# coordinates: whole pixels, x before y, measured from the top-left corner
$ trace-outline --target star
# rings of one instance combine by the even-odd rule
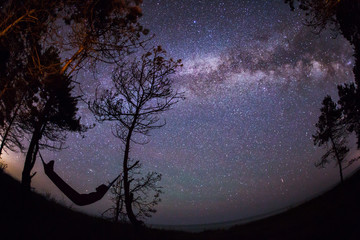
[[[164,224],[201,224],[242,219],[270,212],[296,204],[326,189],[338,180],[336,169],[318,170],[313,165],[321,156],[323,150],[313,146],[312,137],[323,97],[329,94],[336,97],[337,84],[353,80],[352,68],[353,64],[352,48],[346,40],[340,36],[335,39],[330,38],[331,34],[328,30],[318,36],[313,34],[310,28],[302,24],[304,16],[290,11],[288,6],[281,1],[231,1],[160,1],[148,0],[143,3],[143,16],[139,22],[156,35],[149,44],[161,45],[173,59],[182,59],[184,66],[173,75],[175,89],[186,93],[186,98],[160,117],[166,119],[167,125],[151,132],[146,145],[132,145],[131,157],[142,161],[144,173],[157,170],[163,176],[160,184],[163,188],[162,202],[157,206],[158,212],[148,222]],[[69,134],[67,144],[68,148],[60,152],[43,152],[47,159],[55,159],[58,172],[78,189],[91,189],[117,176],[122,167],[123,144],[113,136],[111,123],[98,124],[85,105],[80,107],[82,120],[89,124],[96,123],[96,127],[86,132],[85,137]],[[95,80],[91,72],[84,70],[78,80],[88,98],[93,98],[96,86],[107,87],[111,85],[111,67],[99,69]],[[51,187],[46,178],[39,172],[36,188],[61,197],[60,193]],[[107,197],[93,208],[89,207],[86,211],[95,214],[102,212],[112,204]],[[11,158],[15,159],[17,155],[12,153]]]

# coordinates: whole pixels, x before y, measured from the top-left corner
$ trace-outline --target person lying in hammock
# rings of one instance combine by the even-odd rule
[[[54,160],[52,160],[48,163],[45,163],[41,156],[42,155],[40,155],[44,168],[45,173],[49,178],[59,189],[61,191],[73,202],[77,205],[82,206],[88,205],[100,200],[106,193],[108,190],[115,182],[120,176],[120,175],[117,177],[107,186],[103,184],[96,188],[96,192],[92,192],[87,194],[81,194],[77,192],[62,179],[59,176],[54,170]]]

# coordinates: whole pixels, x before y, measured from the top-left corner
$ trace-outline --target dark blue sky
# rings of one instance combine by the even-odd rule
[[[144,0],[142,24],[155,34],[153,45],[161,44],[172,58],[182,58],[184,67],[174,76],[177,88],[185,92],[186,98],[163,116],[168,121],[166,126],[151,133],[150,143],[144,146],[134,146],[131,153],[133,157],[142,161],[146,171],[156,171],[163,174],[162,185],[165,192],[156,214],[149,222],[168,224],[188,224],[218,222],[250,217],[296,204],[322,192],[340,180],[335,167],[331,164],[325,169],[315,169],[314,164],[321,156],[323,150],[313,146],[312,139],[322,100],[328,93],[336,98],[336,84],[353,81],[352,67],[353,63],[351,46],[339,35],[335,40],[329,31],[315,36],[308,27],[303,26],[304,16],[298,12],[292,12],[282,0],[262,1],[160,1]],[[111,124],[98,125],[83,138],[70,134],[67,149],[57,153],[45,153],[46,157],[55,159],[57,171],[79,191],[91,191],[98,185],[116,176],[121,169],[122,143],[111,135]],[[49,192],[69,204],[44,176],[40,169],[34,185],[39,191]],[[8,170],[18,177],[23,161],[23,155],[13,155]],[[102,212],[111,204],[105,199],[81,210],[97,214]],[[97,77],[102,83],[107,82],[110,76],[105,70]],[[87,81],[93,77],[85,72],[80,78]],[[93,118],[84,111],[84,119],[91,122]],[[353,171],[349,167],[344,174]]]

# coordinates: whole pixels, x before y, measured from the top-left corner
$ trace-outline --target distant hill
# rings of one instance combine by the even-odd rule
[[[62,239],[135,239],[189,239],[193,240],[197,239],[277,239],[360,239],[360,184],[360,172],[357,172],[345,182],[344,186],[338,186],[326,193],[304,204],[283,213],[261,220],[246,224],[233,227],[227,230],[216,230],[199,233],[189,233],[177,231],[170,231],[151,229],[136,230],[130,225],[113,223],[101,218],[90,216],[72,210],[59,204],[52,200],[35,193],[25,196],[22,192],[19,182],[5,174],[0,174],[0,239]],[[24,201],[25,197],[29,200]]]

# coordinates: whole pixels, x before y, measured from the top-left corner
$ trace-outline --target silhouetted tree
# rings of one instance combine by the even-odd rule
[[[17,52],[23,52],[33,47],[35,42],[43,46],[52,46],[57,48],[63,53],[64,57],[61,62],[62,67],[61,73],[67,71],[71,72],[79,68],[84,61],[89,60],[94,62],[99,61],[110,62],[114,63],[119,60],[119,56],[127,53],[140,44],[137,40],[141,37],[141,34],[147,34],[148,30],[139,25],[137,21],[142,14],[140,6],[142,0],[129,0],[125,1],[109,0],[98,1],[96,0],[74,1],[70,0],[57,0],[51,1],[39,0],[33,0],[15,1],[9,0],[0,3],[0,38],[3,42],[1,50],[5,53],[4,60],[9,59],[5,56],[14,50],[8,51],[9,44],[6,44],[8,38],[12,34],[25,40],[23,44],[23,48],[19,48]],[[3,93],[7,88],[1,88],[0,99]],[[41,39],[41,44],[37,41]]]
[[[357,137],[357,147],[360,148],[360,97],[359,88],[353,83],[349,84],[338,85],[339,102],[338,102],[341,108],[344,119],[344,123],[345,123],[349,132],[354,132]]]
[[[63,0],[46,1],[30,0],[19,1],[9,0],[0,2],[0,112],[0,127],[3,123],[11,115],[18,102],[15,98],[8,102],[4,97],[6,91],[14,90],[18,92],[27,88],[27,81],[22,78],[29,60],[33,62],[32,65],[40,69],[44,66],[38,65],[38,47],[52,46],[59,49],[62,53],[63,59],[58,63],[61,65],[60,74],[67,72],[68,76],[90,61],[93,67],[99,61],[107,63],[115,63],[119,61],[121,56],[129,53],[135,48],[140,46],[141,42],[138,41],[142,34],[147,34],[148,30],[141,27],[137,22],[138,18],[142,15],[140,5],[142,0],[129,0],[125,1],[107,0],[102,1],[92,0],[81,1]],[[18,87],[25,84],[25,87]]]
[[[66,138],[66,131],[79,132],[86,130],[80,123],[80,119],[76,117],[78,97],[73,97],[71,93],[73,88],[71,79],[64,74],[60,74],[61,65],[59,64],[60,60],[58,53],[55,48],[49,47],[43,54],[39,53],[39,59],[41,66],[46,67],[39,71],[35,71],[39,68],[28,68],[34,70],[27,73],[26,79],[31,79],[29,88],[31,91],[26,98],[26,106],[29,110],[29,114],[22,117],[20,124],[21,128],[27,133],[31,135],[31,139],[27,150],[26,157],[22,174],[22,186],[29,191],[32,176],[31,171],[35,163],[37,154],[40,147],[44,147],[52,149],[61,149],[62,145]]]
[[[7,118],[3,125],[0,129],[1,140],[0,149],[0,158],[2,154],[6,149],[7,149],[11,151],[16,151],[16,149],[18,149],[22,151],[24,149],[22,141],[23,136],[24,136],[23,132],[19,126],[18,125],[19,119],[16,119],[19,117],[19,113],[20,109],[22,106],[22,101],[20,101],[17,105],[12,114],[9,118]]]
[[[4,148],[14,144],[8,144],[10,142],[16,143],[20,141],[13,141],[15,136],[19,135],[20,132],[14,133],[16,129],[17,115],[21,112],[21,106],[24,102],[24,97],[28,88],[27,81],[24,77],[24,72],[28,71],[26,68],[29,52],[30,41],[35,42],[38,40],[34,37],[30,37],[33,33],[35,37],[40,29],[32,28],[33,29],[28,28],[21,34],[14,30],[19,27],[17,24],[13,31],[8,30],[6,35],[0,38],[0,50],[1,54],[0,63],[0,122],[0,126],[2,138],[1,153]],[[11,14],[10,12],[8,17],[7,14],[2,7],[1,10],[1,17],[7,16],[9,19]],[[12,147],[11,150],[15,150]],[[15,144],[16,145],[20,146],[19,144]]]
[[[29,88],[29,79],[25,79],[25,73],[29,64],[29,59],[32,61],[36,59],[33,54],[41,38],[42,31],[46,29],[45,20],[50,13],[46,9],[42,7],[40,1],[2,1],[0,5],[0,49],[2,56],[0,60],[0,123],[1,139],[0,154],[7,149],[12,150],[23,149],[22,142],[24,135],[18,124],[19,115],[25,108],[25,99],[31,91]]]
[[[132,161],[132,159],[129,159],[129,163],[132,167],[129,171],[128,175],[129,181],[133,183],[130,188],[130,193],[132,200],[132,204],[135,209],[135,214],[137,219],[143,219],[153,216],[151,215],[156,212],[155,206],[161,201],[160,196],[162,192],[162,187],[159,186],[158,183],[161,179],[161,174],[154,172],[150,172],[144,176],[142,175],[141,170],[142,164],[138,161]],[[126,222],[127,216],[125,206],[125,197],[123,183],[124,182],[123,178],[119,178],[110,190],[112,195],[111,200],[113,202],[113,206],[106,210],[103,214],[110,213],[112,217],[115,222]]]
[[[291,9],[295,10],[295,2],[299,2],[299,8],[305,11],[307,16],[307,20],[306,23],[314,29],[319,32],[328,27],[332,28],[336,32],[341,33],[354,47],[354,52],[355,62],[353,70],[355,78],[355,82],[350,84],[338,85],[339,104],[344,118],[342,120],[349,132],[355,132],[357,138],[358,148],[360,148],[360,89],[359,91],[360,83],[360,1],[356,0],[285,0],[286,3],[290,4]]]
[[[283,0],[289,4],[292,11],[294,11],[296,3],[298,3],[298,7],[305,12],[307,17],[306,24],[312,27],[319,32],[331,24],[333,26],[338,24],[337,20],[337,16],[336,16],[340,1],[336,0]]]
[[[113,205],[102,213],[102,216],[109,214],[114,222],[126,222],[127,218],[125,207],[124,199],[123,186],[123,179],[124,178],[120,177],[111,188],[110,192],[112,195],[110,199],[112,201]]]
[[[129,171],[137,165],[129,165],[129,157],[131,146],[131,142],[134,142],[134,134],[148,135],[149,131],[164,126],[165,122],[160,122],[159,114],[169,109],[184,96],[172,89],[172,80],[168,77],[174,73],[177,68],[181,66],[181,60],[166,59],[164,50],[159,46],[146,53],[141,56],[140,60],[136,59],[129,63],[119,66],[113,76],[114,90],[106,90],[103,94],[90,104],[90,109],[95,115],[98,121],[115,121],[115,126],[113,134],[122,141],[125,145],[123,161],[123,182],[125,205],[126,212],[130,222],[136,225],[140,225],[141,221],[137,220],[132,208],[133,203],[133,198],[131,194],[131,187],[132,181],[129,177]]]
[[[5,148],[13,150],[22,148],[20,140],[24,138],[23,132],[16,119],[21,119],[22,110],[27,108],[26,103],[32,98],[31,94],[37,94],[31,88],[37,85],[38,79],[28,76],[48,71],[50,67],[45,65],[38,59],[47,45],[60,50],[62,58],[56,63],[59,67],[51,69],[59,72],[51,74],[64,75],[64,78],[69,78],[85,64],[89,63],[95,67],[97,62],[102,62],[106,64],[119,62],[122,56],[128,54],[141,45],[140,37],[149,31],[138,24],[137,20],[142,15],[140,5],[142,0],[128,0],[124,1],[110,0],[99,1],[95,0],[76,1],[68,0],[57,0],[51,1],[39,0],[27,0],[21,1],[9,0],[0,2],[0,126],[2,138],[1,151]],[[28,99],[24,100],[25,95]]]
[[[83,1],[61,0],[48,1],[42,0],[29,0],[19,1],[9,0],[0,2],[0,51],[1,55],[0,62],[0,126],[4,117],[8,117],[2,113],[13,110],[11,103],[6,102],[2,104],[4,93],[12,89],[19,91],[17,84],[21,79],[24,66],[28,64],[28,59],[32,60],[35,67],[38,62],[36,53],[40,51],[37,47],[54,46],[62,52],[63,59],[59,62],[62,66],[60,73],[68,72],[69,75],[88,61],[94,64],[98,61],[111,62],[119,61],[119,56],[126,54],[134,48],[140,46],[138,40],[142,33],[147,34],[148,30],[144,29],[136,22],[141,15],[140,0],[130,0],[126,1],[106,0],[102,1],[90,0]],[[41,70],[42,66],[36,66]]]
[[[347,141],[346,142],[347,133],[346,128],[342,121],[342,110],[337,107],[336,103],[333,102],[330,96],[326,96],[323,101],[322,105],[321,112],[318,123],[316,124],[317,130],[316,134],[313,136],[314,144],[319,146],[323,146],[327,149],[326,153],[322,156],[321,161],[315,164],[318,167],[322,167],[326,164],[331,160],[335,160],[339,168],[341,183],[343,183],[343,164],[345,161],[346,156],[349,151],[346,145]]]

